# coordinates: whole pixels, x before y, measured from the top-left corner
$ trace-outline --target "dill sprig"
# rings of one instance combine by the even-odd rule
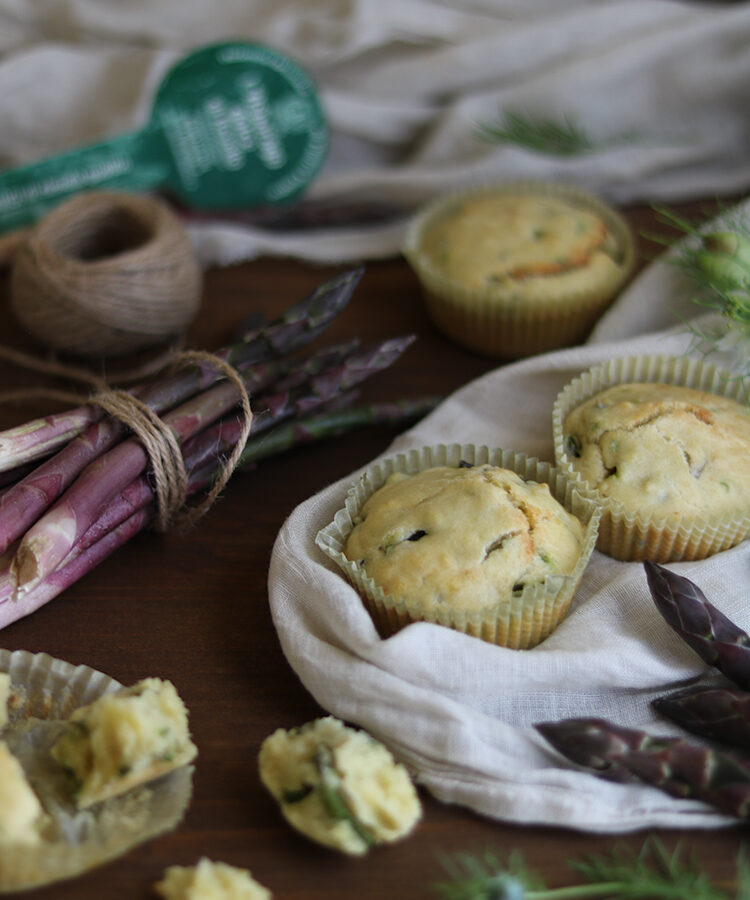
[[[637,138],[637,134],[633,132],[624,133],[606,141],[597,141],[590,137],[572,117],[565,116],[560,120],[542,116],[534,116],[515,110],[507,110],[497,123],[481,122],[476,125],[476,133],[481,139],[491,143],[511,143],[539,153],[561,156],[571,156],[589,153],[618,144],[631,142]]]
[[[549,889],[527,868],[519,853],[512,853],[504,863],[491,853],[481,855],[463,854],[444,864],[452,880],[435,885],[436,892],[445,900],[585,900],[589,898],[614,898],[618,900],[686,900],[750,900],[750,868],[742,852],[737,861],[736,890],[733,897],[711,883],[708,876],[691,857],[684,858],[680,844],[671,855],[657,838],[651,836],[638,851],[617,846],[609,855],[591,855],[580,861],[568,861],[568,865],[587,880],[584,884]]]

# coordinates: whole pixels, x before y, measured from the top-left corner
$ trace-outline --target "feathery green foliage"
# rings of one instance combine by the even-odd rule
[[[579,861],[568,861],[568,865],[586,880],[584,884],[554,888],[547,887],[528,869],[519,853],[510,854],[505,863],[493,854],[463,854],[444,862],[444,867],[451,880],[435,884],[435,892],[445,900],[584,900],[588,898],[611,898],[615,900],[744,900],[750,900],[750,868],[743,852],[737,860],[736,893],[730,894],[711,884],[709,877],[692,857],[685,857],[680,845],[671,854],[657,838],[650,836],[639,850],[618,846],[608,855],[590,855]]]
[[[476,125],[476,133],[479,138],[490,143],[498,144],[503,143],[514,144],[531,151],[559,156],[572,156],[592,153],[612,146],[637,140],[636,132],[624,133],[606,141],[598,141],[591,138],[571,117],[565,116],[561,120],[543,116],[535,116],[515,110],[507,110],[496,123],[481,122]]]
[[[649,234],[650,239],[673,248],[674,252],[665,256],[665,260],[681,269],[692,284],[693,292],[691,299],[695,304],[721,316],[719,325],[699,326],[694,323],[687,323],[696,339],[695,349],[708,356],[717,351],[724,350],[730,352],[742,379],[750,378],[750,226],[740,212],[726,212],[721,215],[722,223],[716,230],[707,231],[684,217],[659,207],[654,207],[661,222],[677,230],[682,236],[677,243]]]

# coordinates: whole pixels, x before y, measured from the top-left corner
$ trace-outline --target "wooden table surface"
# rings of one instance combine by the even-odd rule
[[[578,880],[565,861],[589,852],[607,852],[620,842],[638,848],[646,835],[596,836],[571,830],[520,827],[485,819],[463,808],[441,804],[422,791],[424,819],[410,838],[359,859],[345,858],[310,843],[290,829],[258,779],[256,760],[260,742],[276,728],[296,726],[323,713],[284,660],[270,616],[267,598],[267,570],[273,542],[285,518],[302,500],[383,452],[397,432],[379,427],[300,449],[262,463],[256,471],[236,475],[212,510],[187,537],[143,532],[71,588],[32,615],[7,627],[0,637],[0,647],[46,653],[71,663],[91,666],[128,685],[150,675],[172,680],[189,709],[192,733],[199,750],[191,805],[179,828],[142,845],[121,858],[79,878],[34,891],[39,900],[121,900],[153,897],[152,886],[170,864],[192,865],[202,856],[249,868],[278,900],[421,900],[437,896],[433,885],[441,876],[440,853],[490,849],[503,854],[517,848],[552,887]],[[393,369],[370,380],[364,396],[381,400],[451,391],[498,366],[498,362],[461,349],[436,332],[425,315],[414,277],[402,260],[370,263],[352,301],[326,334],[326,341],[358,336],[367,340],[414,332],[419,338]],[[192,346],[208,350],[224,344],[242,319],[255,311],[274,317],[341,267],[317,267],[289,261],[262,260],[207,272],[203,306],[189,337]],[[717,880],[731,880],[746,831],[742,826],[719,831],[661,832],[660,836],[670,849],[681,839]],[[626,211],[638,235],[640,264],[646,263],[660,248],[642,233],[659,227],[646,207]],[[27,344],[8,313],[8,279],[2,281],[3,343]],[[0,410],[0,424],[26,420],[44,408],[37,403],[22,410]],[[25,385],[27,377],[2,365],[2,384]],[[716,209],[712,203],[682,208],[698,219]]]

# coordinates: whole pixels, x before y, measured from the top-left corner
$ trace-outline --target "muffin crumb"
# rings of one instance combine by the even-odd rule
[[[39,799],[29,783],[20,762],[12,754],[5,741],[0,741],[0,844],[37,844],[40,839],[40,831],[45,819],[44,813]]]
[[[271,900],[271,892],[257,882],[248,870],[229,865],[222,862],[215,862],[204,857],[193,867],[172,866],[166,869],[163,879],[154,886],[155,892],[165,900]]]
[[[66,731],[52,748],[52,756],[69,774],[78,807],[82,808],[123,793],[135,786],[154,779],[190,762],[198,752],[188,733],[187,711],[172,683],[155,678],[148,678],[128,688],[105,694],[89,705],[75,710],[68,720]]]
[[[284,816],[294,828],[314,841],[349,855],[362,856],[373,846],[398,840],[409,833],[421,817],[421,806],[415,789],[406,769],[396,761],[386,747],[364,732],[347,726],[336,718],[328,716],[290,730],[279,729],[263,742],[259,755],[259,771],[262,782],[279,803]]]

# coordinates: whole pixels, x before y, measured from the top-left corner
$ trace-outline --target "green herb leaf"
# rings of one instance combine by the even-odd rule
[[[476,126],[476,134],[482,140],[497,144],[504,143],[515,144],[535,152],[561,156],[571,156],[590,153],[618,144],[633,142],[639,136],[634,132],[624,133],[606,141],[595,141],[570,117],[564,116],[562,121],[542,116],[533,116],[516,110],[507,110],[498,123],[481,122]]]
[[[504,861],[490,852],[478,856],[467,853],[443,858],[440,863],[451,880],[435,884],[434,888],[437,894],[446,900],[521,900],[532,896],[536,892],[544,889],[544,883],[528,870],[521,854],[517,852],[511,853]]]

